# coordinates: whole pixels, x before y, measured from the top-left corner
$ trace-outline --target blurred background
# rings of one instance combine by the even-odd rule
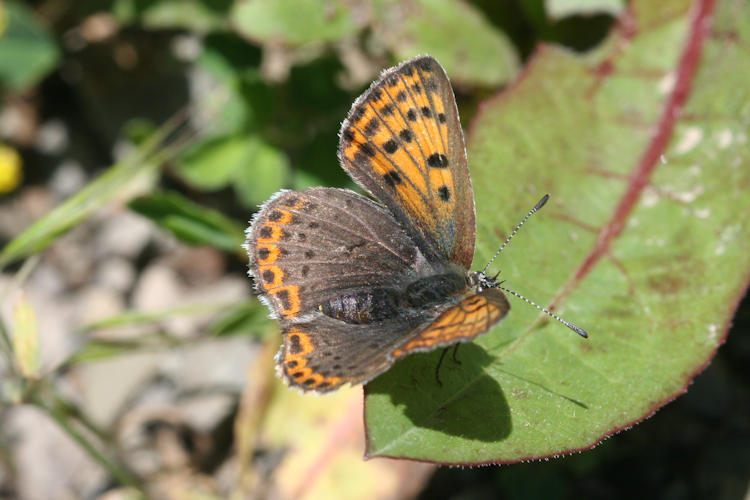
[[[468,125],[482,102],[517,79],[539,44],[552,43],[581,53],[598,49],[613,29],[627,29],[627,6],[621,0],[450,0],[374,1],[208,0],[0,1],[0,304],[2,315],[0,442],[0,498],[228,498],[628,498],[633,497],[750,499],[750,305],[741,304],[725,346],[684,395],[632,430],[612,436],[592,451],[542,462],[473,468],[447,468],[385,459],[361,460],[364,440],[359,387],[328,398],[302,397],[277,385],[272,359],[280,341],[277,328],[251,294],[242,244],[244,228],[257,207],[280,188],[298,189],[317,185],[354,187],[336,162],[337,131],[352,102],[383,69],[417,54],[431,53],[444,65],[454,85],[464,126]]]

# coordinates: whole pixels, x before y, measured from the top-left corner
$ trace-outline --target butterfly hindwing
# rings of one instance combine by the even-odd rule
[[[367,382],[387,369],[393,363],[387,354],[415,327],[400,317],[378,323],[374,329],[372,324],[362,325],[346,324],[323,315],[318,315],[303,323],[290,323],[283,328],[283,343],[277,359],[278,371],[287,384],[305,391],[326,392],[334,390],[347,383],[354,385]]]
[[[342,164],[347,172],[376,198],[386,205],[431,261],[453,261],[468,270],[473,259],[475,235],[474,203],[463,137],[452,88],[445,72],[436,60],[429,56],[420,56],[385,72],[354,104],[347,118],[342,125],[339,150]]]

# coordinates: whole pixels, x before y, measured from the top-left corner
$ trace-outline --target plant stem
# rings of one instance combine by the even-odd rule
[[[142,494],[144,494],[144,487],[140,480],[127,469],[124,465],[117,462],[116,460],[106,456],[81,432],[76,428],[61,404],[56,399],[50,405],[42,396],[39,391],[35,391],[31,398],[31,402],[46,413],[79,445],[117,481],[123,485],[131,487],[138,490]]]

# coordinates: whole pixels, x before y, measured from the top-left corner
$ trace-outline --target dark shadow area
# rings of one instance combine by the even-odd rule
[[[387,394],[394,406],[404,406],[404,413],[415,426],[439,431],[452,436],[489,442],[499,441],[507,437],[512,429],[509,406],[500,385],[483,371],[492,361],[492,357],[483,349],[474,343],[461,344],[457,357],[459,363],[455,362],[450,353],[445,357],[440,368],[441,387],[436,380],[436,371],[442,350],[410,355],[365,387],[366,395]]]

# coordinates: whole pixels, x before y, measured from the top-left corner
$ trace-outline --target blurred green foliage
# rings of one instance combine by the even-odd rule
[[[353,186],[339,168],[335,153],[339,125],[353,100],[376,75],[380,68],[423,52],[435,55],[447,69],[457,89],[466,120],[483,96],[507,83],[519,72],[521,63],[536,43],[545,39],[579,49],[594,48],[612,22],[618,0],[463,2],[440,0],[352,2],[315,0],[304,1],[114,0],[107,2],[75,2],[59,10],[45,9],[42,1],[36,13],[18,1],[3,2],[6,28],[0,37],[0,87],[17,93],[58,72],[81,109],[67,111],[88,116],[99,145],[111,149],[119,138],[140,141],[146,137],[133,131],[153,129],[176,112],[187,112],[192,132],[171,159],[170,187],[192,198],[199,192],[221,195],[207,203],[244,223],[252,210],[279,189],[326,185]],[[190,244],[209,241],[150,211],[140,212]],[[182,211],[184,217],[197,217],[193,229],[202,226],[201,204]],[[230,230],[221,237],[209,238],[220,248],[237,237]],[[574,29],[559,28],[574,18]],[[230,199],[222,195],[228,189],[234,194]]]
[[[0,91],[4,88],[10,91],[20,91],[36,85],[49,71],[53,70],[60,61],[60,54],[53,38],[48,29],[40,20],[36,19],[32,11],[23,4],[15,2],[0,3]]]

